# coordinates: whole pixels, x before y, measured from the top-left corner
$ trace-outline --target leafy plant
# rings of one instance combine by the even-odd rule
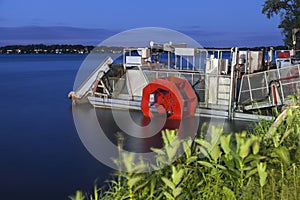
[[[190,138],[184,140],[179,139],[175,130],[166,130],[162,132],[162,138],[164,145],[164,149],[151,148],[156,155],[156,163],[152,166],[156,171],[144,173],[148,166],[142,160],[136,162],[140,158],[135,158],[133,154],[123,154],[114,162],[122,169],[126,169],[127,173],[121,170],[116,172],[115,178],[109,181],[108,189],[100,189],[95,185],[93,195],[86,195],[79,191],[69,198],[79,200],[88,199],[92,200],[107,199],[204,199],[299,199],[300,183],[300,115],[299,100],[295,98],[292,104],[286,107],[284,111],[280,113],[274,122],[260,121],[251,132],[245,132],[225,135],[222,128],[213,127],[210,135],[205,135],[206,128],[202,126],[201,133],[194,140]],[[120,137],[120,151],[122,148],[122,142],[124,138]],[[182,156],[177,154],[184,150]]]

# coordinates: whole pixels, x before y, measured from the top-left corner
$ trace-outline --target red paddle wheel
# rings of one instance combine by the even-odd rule
[[[141,105],[141,109],[144,115],[148,117],[154,117],[153,111],[156,110],[157,113],[162,114],[166,113],[170,119],[180,119],[189,117],[194,116],[197,104],[197,97],[193,89],[190,84],[187,80],[171,76],[166,78],[160,79],[156,79],[152,82],[147,85],[143,90],[142,100]],[[151,94],[154,98],[154,101],[150,102]],[[154,107],[155,109],[150,109]]]

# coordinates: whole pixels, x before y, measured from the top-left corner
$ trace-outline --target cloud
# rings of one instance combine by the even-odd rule
[[[63,26],[41,27],[43,26],[27,26],[25,27],[16,27],[12,28],[4,27],[0,28],[0,39],[1,37],[0,45],[29,44],[43,43],[46,44],[74,44],[93,45],[97,45],[104,40],[118,33],[118,31],[105,29],[95,29],[79,28]],[[264,32],[242,32],[234,31],[230,32],[224,31],[209,31],[196,26],[191,27],[185,27],[178,31],[191,37],[205,47],[243,47],[266,46],[276,46],[282,44],[282,37],[280,33]],[[124,41],[120,41],[120,45],[124,43]],[[140,37],[136,37],[137,41]]]
[[[104,29],[90,29],[69,27],[59,26],[50,27],[32,26],[27,26],[25,27],[0,27],[0,31],[1,45],[28,44],[38,43],[51,44],[58,44],[56,43],[65,44],[83,44],[88,45],[86,44],[92,45],[91,44],[95,45],[110,36],[115,34],[117,32]]]
[[[209,47],[244,47],[267,46],[273,46],[282,45],[282,37],[279,32],[252,32],[234,31],[228,32],[230,31],[211,31],[203,30],[198,27],[187,29],[181,31],[194,39],[199,42],[202,46]]]

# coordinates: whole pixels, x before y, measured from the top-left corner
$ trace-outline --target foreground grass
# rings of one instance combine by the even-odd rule
[[[86,194],[78,190],[75,195],[69,198],[79,200],[88,199],[92,200],[107,199],[226,199],[300,199],[300,114],[299,101],[295,98],[293,103],[284,109],[274,122],[261,121],[255,125],[252,132],[245,132],[233,134],[225,134],[221,128],[214,128],[209,139],[204,139],[204,134],[202,133],[195,139],[182,140],[178,139],[176,132],[167,130],[162,133],[165,145],[172,143],[172,145],[164,152],[157,149],[151,149],[157,154],[156,159],[157,163],[155,167],[159,167],[172,158],[181,147],[185,148],[185,153],[171,165],[156,171],[145,173],[134,173],[148,168],[147,164],[141,163],[137,166],[128,165],[128,160],[132,159],[132,155],[127,155],[123,156],[117,161],[118,165],[122,166],[126,165],[131,168],[130,173],[120,172],[116,172],[114,179],[110,180],[108,188],[99,188],[95,185],[93,194]]]

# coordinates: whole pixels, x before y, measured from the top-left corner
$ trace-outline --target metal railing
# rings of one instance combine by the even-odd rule
[[[285,67],[283,68],[260,72],[253,74],[248,74],[243,76],[241,81],[239,93],[238,98],[238,104],[241,105],[247,106],[250,108],[255,108],[271,106],[275,105],[272,99],[272,92],[270,86],[275,83],[279,96],[282,103],[285,103],[287,97],[291,95],[297,95],[298,91],[300,87],[300,65],[294,65],[296,66]]]
[[[173,76],[186,79],[193,87],[197,94],[200,101],[201,102],[205,103],[206,102],[205,93],[206,89],[205,82],[205,75],[203,71],[195,71],[191,72],[183,71],[168,71],[158,70],[154,71],[150,70],[143,70],[143,71],[149,82],[151,82],[157,78],[162,78],[166,77]]]

